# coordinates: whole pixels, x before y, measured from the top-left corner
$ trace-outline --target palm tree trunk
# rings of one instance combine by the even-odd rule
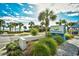
[[[3,26],[3,30],[4,32],[4,28]]]
[[[47,37],[48,31],[48,27],[46,25],[45,30],[45,34]]]
[[[0,32],[1,30],[1,25],[0,27]]]
[[[46,37],[48,33],[48,28],[49,22],[48,18],[46,18],[45,30],[46,34],[45,32]]]
[[[19,26],[19,33],[21,30],[21,26]]]
[[[11,33],[11,28],[9,28],[9,29]]]
[[[16,31],[16,25],[15,27],[15,33]]]

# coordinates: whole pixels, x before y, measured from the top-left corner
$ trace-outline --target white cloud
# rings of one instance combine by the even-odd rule
[[[31,8],[33,8],[33,6],[31,5],[28,6]]]
[[[36,18],[28,17],[22,17],[18,18],[14,17],[1,17],[0,19],[4,19],[5,21],[9,23],[10,22],[21,22],[27,24],[31,21],[34,21],[36,23],[34,24],[39,24],[39,23]]]
[[[75,13],[71,14],[66,14],[69,16],[78,16],[79,14],[79,13]]]
[[[30,11],[24,11],[24,13],[29,14],[33,14],[33,12],[29,10]]]
[[[18,17],[19,13],[16,13],[15,11],[15,13]]]
[[[6,11],[2,10],[2,11],[4,14],[8,14]]]
[[[79,7],[76,6],[79,6],[79,4],[75,4],[65,3],[41,3],[39,4],[35,4],[37,5],[38,13],[43,10],[47,8],[51,9],[55,12],[53,13],[57,13],[61,11],[63,12],[68,11],[75,11],[79,10]]]
[[[18,5],[23,6],[23,4],[21,3],[17,3]]]
[[[31,10],[27,9],[27,11],[24,7],[22,10],[25,14],[33,14],[33,12]]]

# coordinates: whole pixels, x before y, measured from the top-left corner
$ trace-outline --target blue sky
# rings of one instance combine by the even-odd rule
[[[21,4],[17,3],[0,3],[0,17],[8,16],[12,17],[10,16],[18,17],[16,16],[23,17],[21,16],[26,17],[26,16],[29,17],[31,16],[32,17],[36,16],[34,15],[36,11],[36,9],[35,5],[24,3]]]
[[[47,8],[48,8],[54,11],[54,12],[57,16],[56,22],[57,21],[61,19],[66,19],[68,21],[78,21],[79,19],[79,6],[78,8],[79,4],[73,4],[69,3],[71,4],[68,4],[64,3],[66,4],[62,3],[64,4],[60,3],[55,3],[45,4],[47,3],[43,4],[44,3],[40,4],[35,4],[21,3],[0,3],[0,18],[5,19],[6,22],[21,22],[25,24],[28,24],[28,22],[33,21],[37,24],[40,23],[38,21],[38,17],[39,13]],[[52,25],[52,22],[51,23]],[[53,23],[54,25],[54,22]]]
[[[57,14],[59,18],[60,19],[64,19],[74,22],[74,21],[78,21],[79,20],[79,16],[78,13],[74,12],[69,13],[67,12],[61,12]]]

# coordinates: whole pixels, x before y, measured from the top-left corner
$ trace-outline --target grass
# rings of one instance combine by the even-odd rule
[[[29,44],[27,50],[26,48],[26,53],[25,54],[29,56],[29,55],[32,56],[49,56],[53,55],[53,57],[56,53],[57,47],[58,46],[55,40],[51,37],[44,37],[46,38],[42,38],[37,41],[34,41],[33,43],[33,41]]]

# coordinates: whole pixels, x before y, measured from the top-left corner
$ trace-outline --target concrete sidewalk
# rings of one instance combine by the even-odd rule
[[[77,56],[79,52],[79,39],[74,39],[76,38],[69,40],[68,40],[61,45],[57,50],[56,56]]]

